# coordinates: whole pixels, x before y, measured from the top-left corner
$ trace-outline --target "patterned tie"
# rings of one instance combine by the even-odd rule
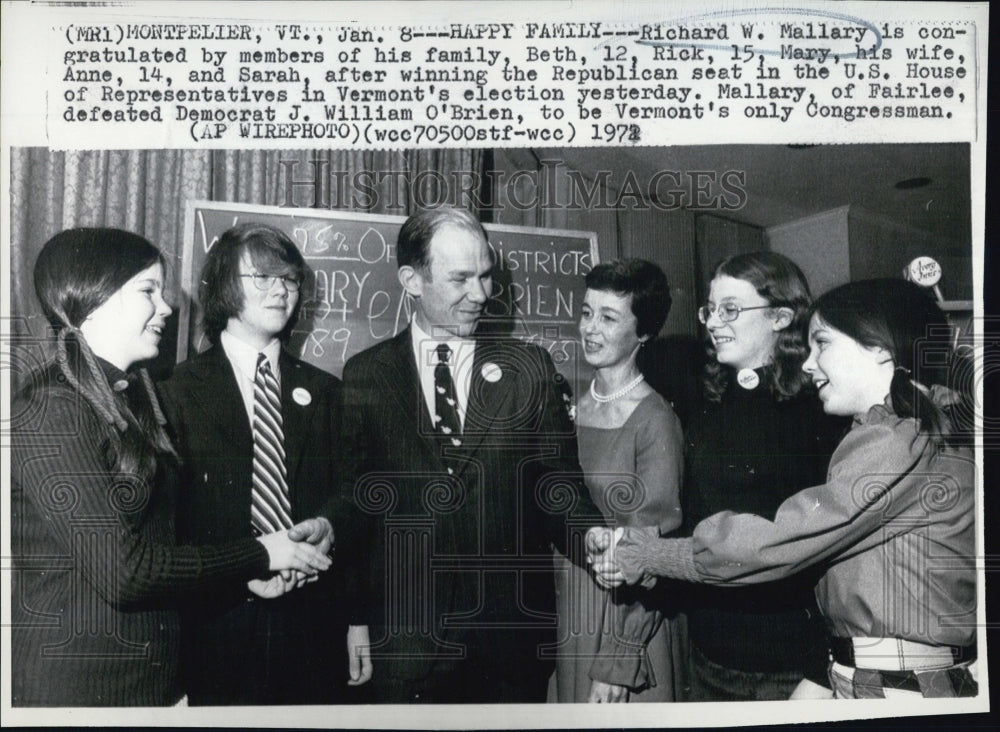
[[[461,446],[461,427],[457,407],[456,391],[449,365],[451,350],[447,344],[442,343],[438,345],[436,349],[438,360],[434,373],[436,424],[439,432],[450,437],[452,443],[456,446]]]
[[[253,439],[254,443],[252,504],[251,509],[253,527],[264,534],[290,528],[292,524],[287,484],[279,388],[265,354],[259,354],[254,389]]]

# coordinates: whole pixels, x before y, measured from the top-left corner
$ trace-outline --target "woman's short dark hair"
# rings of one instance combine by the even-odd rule
[[[408,266],[425,271],[430,263],[430,243],[435,233],[444,226],[453,226],[467,230],[487,240],[487,236],[480,221],[466,209],[443,207],[421,211],[409,217],[404,223],[397,237],[396,254],[398,267]]]
[[[778,400],[795,397],[809,382],[801,367],[808,355],[805,334],[812,299],[807,281],[800,268],[788,257],[772,251],[759,251],[736,255],[726,258],[715,267],[712,278],[726,276],[747,282],[773,307],[786,307],[792,311],[792,319],[787,327],[779,331],[769,370],[770,389]],[[703,380],[706,397],[712,401],[719,401],[729,384],[729,372],[718,363],[710,337],[706,345],[710,358],[706,365]]]
[[[585,282],[588,289],[613,292],[620,296],[631,295],[631,309],[637,320],[636,329],[636,336],[654,338],[660,331],[667,318],[672,302],[667,278],[663,271],[655,264],[646,260],[645,259],[623,259],[597,265],[586,275]]]
[[[917,418],[923,431],[936,438],[947,439],[951,426],[946,413],[929,398],[916,384],[928,388],[935,385],[949,386],[952,362],[951,331],[947,319],[930,294],[922,287],[902,279],[874,279],[854,282],[837,287],[818,298],[812,310],[825,323],[866,347],[884,349],[891,357],[896,368],[891,383],[889,395],[893,409],[898,416]]]
[[[291,274],[301,280],[305,278],[307,268],[304,258],[296,245],[283,231],[271,226],[250,222],[236,225],[225,231],[210,249],[202,270],[199,287],[199,298],[203,311],[203,329],[210,342],[216,345],[230,318],[239,316],[245,304],[244,288],[240,274],[240,262],[245,252],[258,272],[273,274],[291,268]],[[287,340],[297,319],[302,298],[300,297],[286,327],[279,336],[282,341]]]

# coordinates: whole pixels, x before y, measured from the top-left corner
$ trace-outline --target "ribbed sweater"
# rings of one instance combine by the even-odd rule
[[[809,393],[779,402],[768,387],[768,372],[759,369],[760,385],[751,391],[740,387],[733,377],[720,403],[703,402],[693,413],[686,434],[686,454],[683,511],[686,536],[703,519],[726,510],[772,518],[780,503],[801,489],[824,482],[831,454],[849,422],[824,416],[819,400]],[[726,668],[750,672],[802,672],[820,682],[825,680],[827,656],[825,636],[813,593],[819,574],[813,570],[782,581],[741,588],[686,585],[682,599],[687,610],[691,643],[708,659]]]
[[[11,529],[13,558],[12,605],[12,703],[16,706],[149,706],[174,704],[183,693],[178,681],[180,619],[173,602],[182,593],[233,577],[251,579],[267,572],[268,556],[262,544],[251,538],[216,547],[175,546],[174,523],[176,492],[172,459],[159,458],[156,477],[150,481],[110,471],[109,427],[77,392],[68,386],[55,367],[41,373],[32,392],[13,403]],[[102,362],[110,383],[128,381],[124,373]],[[146,397],[138,383],[128,386],[130,400]]]

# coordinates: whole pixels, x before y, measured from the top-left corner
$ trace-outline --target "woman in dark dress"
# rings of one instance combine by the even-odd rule
[[[164,262],[161,253],[141,236],[114,229],[71,229],[56,235],[43,247],[35,267],[35,288],[44,312],[57,334],[55,359],[30,376],[28,384],[12,405],[12,626],[11,631],[12,703],[16,706],[147,706],[176,704],[184,694],[178,682],[179,618],[172,601],[181,593],[239,577],[264,594],[288,589],[329,566],[328,544],[293,541],[318,538],[308,521],[288,531],[211,547],[175,546],[175,487],[170,479],[176,456],[164,430],[164,419],[147,373],[134,364],[155,357],[170,308],[163,300]],[[297,570],[304,575],[278,574],[264,581],[271,571]]]

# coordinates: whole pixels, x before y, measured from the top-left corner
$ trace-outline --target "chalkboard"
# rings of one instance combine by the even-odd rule
[[[251,221],[267,224],[283,230],[298,244],[310,269],[301,290],[301,313],[288,347],[301,358],[340,377],[346,360],[377,342],[394,336],[406,327],[413,307],[396,278],[395,242],[406,217],[365,214],[334,210],[303,209],[189,200],[186,211],[185,246],[182,262],[182,301],[179,314],[178,361],[209,346],[200,327],[200,311],[197,301],[197,282],[208,251],[224,231],[236,223]],[[579,354],[577,325],[584,292],[584,275],[598,262],[597,233],[484,224],[497,264],[493,278],[493,291],[483,325],[538,344],[549,351],[558,370],[577,391],[589,370]]]

